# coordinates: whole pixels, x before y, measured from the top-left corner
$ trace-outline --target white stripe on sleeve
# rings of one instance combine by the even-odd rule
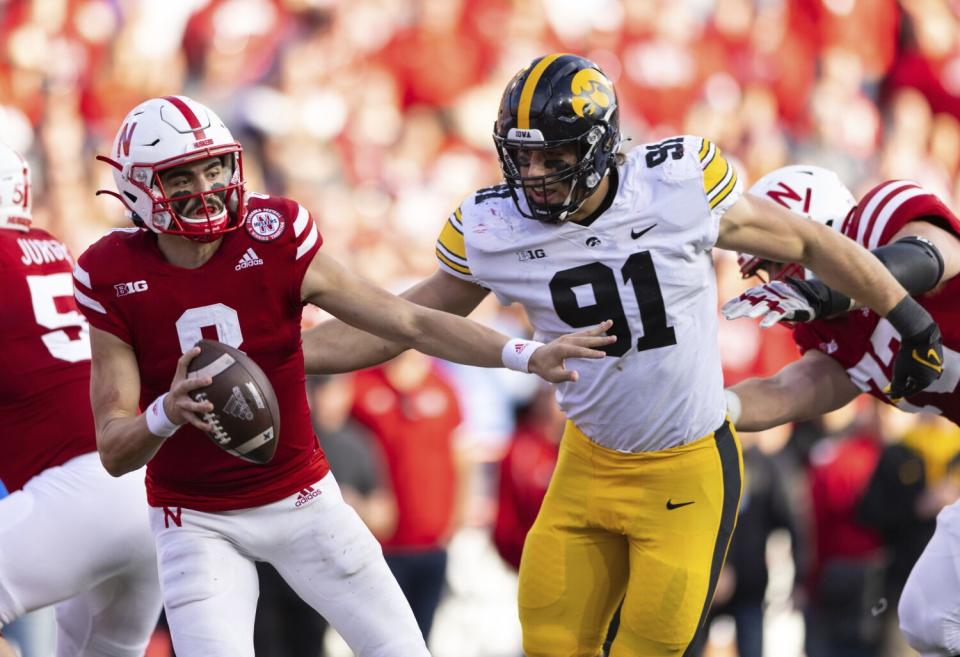
[[[106,315],[107,313],[106,309],[98,302],[85,294],[75,287],[74,292],[75,298],[78,303],[86,307]]]
[[[310,231],[307,236],[297,249],[295,259],[299,260],[302,256],[308,252],[317,241],[318,237],[318,230],[315,224],[312,221]]]
[[[867,205],[860,214],[860,222],[857,229],[856,241],[861,244],[866,244],[867,238],[867,230],[880,204],[884,202],[894,190],[908,184],[902,180],[887,182],[874,192],[873,196]]]
[[[293,225],[294,229],[295,237],[299,238],[310,220],[310,216],[309,213],[304,206],[298,204],[298,213]]]
[[[90,278],[89,273],[84,270],[79,264],[75,264],[73,272],[73,276],[88,289],[92,289],[92,286]]]
[[[898,193],[890,200],[877,217],[868,239],[867,248],[872,249],[877,247],[885,229],[887,224],[891,218],[901,207],[905,203],[911,199],[928,193],[924,190],[917,187],[910,187]]]

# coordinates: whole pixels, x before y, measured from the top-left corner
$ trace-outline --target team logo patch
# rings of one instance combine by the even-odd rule
[[[612,83],[601,73],[597,69],[588,68],[580,71],[576,74],[571,82],[571,91],[574,96],[572,100],[572,108],[576,115],[582,118],[596,115],[613,105],[615,101]]]
[[[246,223],[246,227],[249,234],[255,239],[259,241],[266,242],[277,239],[283,232],[285,225],[284,217],[277,211],[270,209],[260,209],[250,213],[247,218]]]

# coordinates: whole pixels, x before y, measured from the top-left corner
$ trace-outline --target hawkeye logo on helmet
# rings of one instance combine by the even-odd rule
[[[615,97],[612,84],[604,75],[594,68],[587,68],[578,72],[571,82],[571,91],[574,95],[572,102],[572,108],[575,114],[582,118],[595,115],[600,110],[605,110],[615,103]]]
[[[525,129],[511,128],[508,132],[507,137],[508,141],[518,141],[543,142],[544,138],[542,132],[537,129]]]

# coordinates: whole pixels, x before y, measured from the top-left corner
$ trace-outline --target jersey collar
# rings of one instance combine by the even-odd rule
[[[606,196],[600,206],[583,220],[576,222],[571,221],[567,223],[578,226],[588,227],[598,219],[604,212],[610,208],[617,195],[619,186],[619,174],[617,166],[612,166],[609,175],[609,184]]]

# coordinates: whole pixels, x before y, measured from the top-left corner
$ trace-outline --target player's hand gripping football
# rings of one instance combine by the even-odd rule
[[[613,326],[612,320],[606,320],[598,325],[580,332],[564,335],[537,349],[531,357],[528,366],[528,371],[537,375],[550,383],[559,383],[578,380],[578,373],[574,370],[565,369],[564,360],[571,358],[602,358],[607,354],[599,349],[616,341],[616,336],[606,335],[606,331]]]
[[[924,390],[942,376],[943,362],[943,350],[941,334],[938,326],[928,312],[908,295],[887,314],[886,318],[901,335],[901,344],[893,364],[892,381],[885,391],[889,396],[891,401],[895,404]]]
[[[188,350],[179,358],[169,393],[164,400],[164,410],[171,421],[179,425],[188,423],[205,432],[211,431],[210,425],[202,420],[203,413],[213,412],[214,408],[210,401],[198,402],[194,401],[189,395],[190,391],[210,385],[212,381],[212,377],[187,377],[187,366],[201,352],[200,348],[195,346]]]

